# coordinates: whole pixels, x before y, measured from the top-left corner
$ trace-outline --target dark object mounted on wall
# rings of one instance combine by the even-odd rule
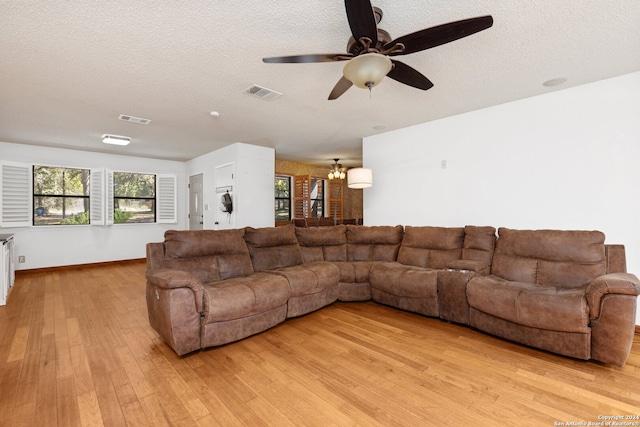
[[[231,214],[233,210],[233,204],[231,196],[229,192],[228,191],[222,195],[221,198],[221,202],[220,207],[221,211],[226,213]]]

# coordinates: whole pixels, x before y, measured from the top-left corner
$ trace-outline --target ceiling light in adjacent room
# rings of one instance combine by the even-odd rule
[[[105,134],[102,138],[102,142],[108,144],[119,145],[123,146],[128,145],[131,141],[130,137],[111,135]]]
[[[346,177],[345,170],[342,166],[343,165],[338,163],[338,162],[338,158],[334,159],[335,163],[331,166],[330,172],[328,174],[328,178],[331,180],[342,180]]]

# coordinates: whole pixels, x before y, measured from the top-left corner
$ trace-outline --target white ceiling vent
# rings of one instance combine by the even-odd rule
[[[268,89],[255,84],[244,90],[244,93],[255,96],[268,101],[272,101],[278,98],[284,94],[270,89]]]
[[[121,114],[117,119],[130,122],[134,123],[143,124],[147,125],[152,121],[149,119],[147,119],[133,116]]]

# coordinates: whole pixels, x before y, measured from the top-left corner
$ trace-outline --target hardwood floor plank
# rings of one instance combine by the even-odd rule
[[[81,419],[78,404],[78,397],[77,395],[73,375],[72,373],[69,377],[57,377],[57,389],[56,393],[57,401],[57,421],[58,425],[71,426],[81,426]]]
[[[122,412],[127,426],[145,427],[147,426],[152,427],[156,427],[150,423],[139,401],[135,400],[136,401],[125,404],[121,406]]]
[[[640,414],[640,338],[636,336],[628,362],[623,368],[568,358],[505,341],[468,328],[373,303],[336,303],[235,343],[178,357],[149,326],[146,313],[144,263],[135,261],[38,272],[19,272],[8,305],[0,308],[0,425],[209,426],[329,426],[414,426],[418,425],[551,426],[558,422],[596,422],[598,415]]]
[[[102,418],[102,422],[105,427],[114,427],[126,425],[128,424],[124,416],[122,406],[115,393],[96,395],[96,398],[99,406],[99,410]]]
[[[18,406],[14,408],[12,416],[7,418],[7,426],[16,427],[34,427],[32,426],[37,425],[35,419],[36,409],[36,405],[35,400],[30,403]]]
[[[97,396],[95,392],[89,392],[78,396],[77,400],[78,402],[80,418],[80,424],[83,426],[102,426],[104,425],[101,411]]]
[[[56,360],[55,349],[55,339],[54,335],[46,335],[43,339],[38,365],[38,377],[35,403],[36,401],[36,408],[35,419],[37,424],[42,425],[57,425],[57,398],[56,394],[57,390]]]
[[[23,359],[26,351],[29,334],[31,328],[28,326],[18,327],[15,333],[14,338],[11,344],[9,354],[6,360],[7,363]]]
[[[14,375],[19,374],[19,380],[16,384],[12,381],[7,384],[8,390],[3,383],[2,394],[8,398],[14,400],[14,405],[20,406],[35,402],[38,385],[39,375],[39,368],[40,352],[29,352],[23,360],[14,362],[7,365],[7,372],[11,371]]]

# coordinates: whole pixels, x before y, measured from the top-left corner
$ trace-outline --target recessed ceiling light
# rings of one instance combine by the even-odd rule
[[[557,86],[562,84],[566,82],[568,80],[565,78],[555,78],[544,82],[543,85],[544,86],[548,87]]]
[[[220,113],[217,111],[211,111],[210,114],[211,117],[216,117],[216,118],[220,116]]]
[[[127,145],[132,141],[129,137],[105,134],[102,138],[102,142],[108,144],[119,145],[123,146]]]

